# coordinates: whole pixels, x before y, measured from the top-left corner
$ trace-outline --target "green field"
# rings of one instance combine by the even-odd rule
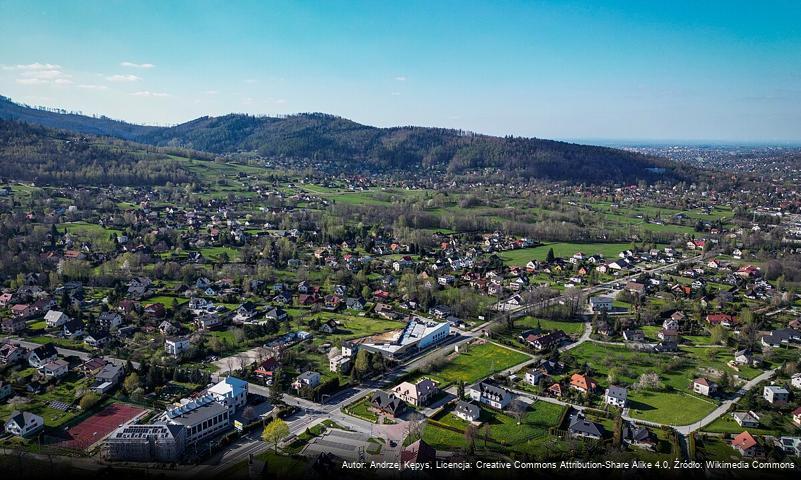
[[[500,254],[500,257],[506,265],[524,266],[532,259],[543,261],[547,258],[548,250],[553,248],[555,257],[568,258],[579,251],[587,255],[601,254],[605,258],[617,258],[618,254],[624,250],[632,248],[631,243],[550,243],[541,246],[507,251]]]
[[[515,321],[516,330],[523,330],[535,328],[539,326],[544,330],[562,330],[568,335],[579,335],[583,333],[584,329],[584,323],[580,322],[539,319],[529,316],[528,316]]]
[[[502,451],[510,449],[521,452],[536,452],[543,448],[549,436],[549,428],[557,426],[564,407],[546,402],[536,402],[523,416],[519,426],[516,419],[511,416],[489,408],[482,408],[480,420],[482,425],[489,425],[489,440],[485,448]],[[449,412],[434,422],[427,423],[423,431],[423,439],[437,449],[450,450],[467,447],[467,441],[463,433],[467,427],[468,423]],[[475,440],[476,447],[480,449],[485,447],[483,434],[478,434]]]
[[[528,355],[489,343],[481,345],[471,345],[468,351],[457,355],[441,369],[426,375],[441,383],[440,388],[447,384],[451,384],[461,380],[468,384],[475,382],[492,374],[524,362],[530,358]]]
[[[671,425],[687,425],[700,420],[716,408],[718,404],[684,392],[655,392],[640,390],[629,390],[629,415],[634,418]]]

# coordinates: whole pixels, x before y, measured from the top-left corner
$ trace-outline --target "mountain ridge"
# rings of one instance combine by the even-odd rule
[[[507,136],[500,137],[445,128],[412,126],[380,127],[365,125],[336,115],[317,113],[304,113],[278,117],[231,114],[219,116],[203,116],[172,127],[143,126],[105,118],[41,110],[17,104],[3,96],[0,100],[0,119],[9,119],[88,134],[113,137],[161,147],[179,147],[220,154],[253,152],[268,158],[286,158],[309,159],[352,171],[414,171],[422,169],[433,169],[452,174],[491,170],[507,176],[571,181],[585,183],[671,180],[684,178],[678,165],[662,158],[607,147],[577,144],[553,140]]]

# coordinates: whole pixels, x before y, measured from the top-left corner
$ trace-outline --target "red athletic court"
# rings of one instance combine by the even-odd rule
[[[102,440],[120,425],[128,422],[146,411],[137,407],[119,403],[114,403],[96,414],[73,426],[66,432],[68,439],[61,443],[62,447],[77,449],[87,449],[92,445]]]

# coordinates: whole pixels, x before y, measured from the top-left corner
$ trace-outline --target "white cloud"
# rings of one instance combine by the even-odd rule
[[[28,64],[24,65],[20,64],[16,65],[3,65],[2,68],[4,70],[17,70],[21,71],[40,70],[59,70],[63,67],[55,64],[43,64],[38,62],[36,63]]]
[[[80,84],[76,86],[79,88],[90,90],[106,90],[109,88],[108,87],[104,85],[90,84]]]
[[[278,99],[274,101],[276,102],[274,103],[279,104],[286,104],[287,102],[287,100],[285,99]]]
[[[249,79],[245,79],[244,82],[250,84],[254,84],[258,82],[258,80],[253,78],[247,78]]]
[[[135,75],[129,74],[114,74],[116,75],[107,76],[106,79],[111,82],[133,82],[141,80],[141,78]]]
[[[21,77],[32,78],[37,78],[46,80],[50,79],[54,79],[62,77],[69,77],[63,71],[55,69],[49,69],[47,70],[30,70],[21,72]]]
[[[217,95],[219,92],[216,90],[208,90],[203,92],[206,95]]]
[[[394,96],[399,96],[402,94],[399,92],[391,92],[391,95]]]
[[[397,81],[406,81],[407,79],[407,77],[402,75],[400,75],[393,78]]]
[[[19,76],[16,80],[17,83],[23,85],[58,85],[62,86],[71,84],[71,75],[65,73],[59,65],[51,64],[34,63],[23,65],[3,65],[3,70],[19,72]]]
[[[156,66],[154,64],[148,63],[143,63],[139,64],[131,62],[126,61],[119,64],[123,67],[133,68],[148,69],[153,68]]]
[[[170,96],[169,94],[162,92],[141,91],[135,92],[134,92],[129,95],[143,97],[166,97]]]
[[[35,78],[18,78],[17,80],[16,78],[16,83],[23,85],[36,85],[49,84],[50,82],[46,80]]]

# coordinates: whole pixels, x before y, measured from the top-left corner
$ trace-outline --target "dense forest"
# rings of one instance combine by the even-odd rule
[[[507,177],[536,178],[586,183],[672,180],[686,178],[686,166],[680,167],[666,159],[615,149],[532,138],[488,136],[450,129],[414,127],[379,128],[360,124],[337,116],[316,113],[292,115],[285,117],[260,117],[238,114],[232,114],[219,117],[202,117],[174,127],[145,127],[106,119],[32,108],[16,104],[0,96],[0,118],[21,120],[26,122],[80,132],[111,136],[157,146],[186,148],[220,154],[240,152],[255,152],[268,158],[306,159],[356,173],[366,171],[379,172],[428,169],[455,174],[475,172],[485,175],[501,172]]]
[[[0,119],[18,121],[58,129],[63,129],[86,134],[111,136],[129,140],[133,140],[159,127],[155,127],[132,124],[104,117],[95,117],[83,115],[78,113],[59,110],[38,108],[16,103],[4,96],[0,96]]]
[[[74,184],[160,185],[169,182],[177,183],[189,181],[194,177],[176,161],[172,159],[164,152],[152,147],[144,147],[118,140],[84,135],[11,121],[0,120],[0,169],[2,176],[15,179],[43,183]]]

